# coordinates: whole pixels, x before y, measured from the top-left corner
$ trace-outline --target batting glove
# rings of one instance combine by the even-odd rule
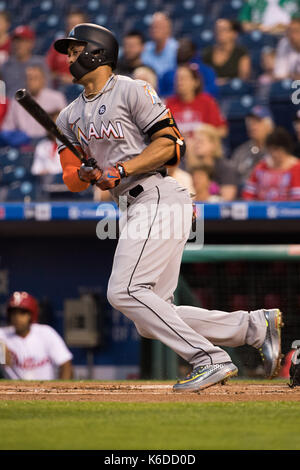
[[[93,158],[88,158],[90,159],[86,159],[86,163],[83,163],[78,171],[78,176],[81,181],[88,183],[95,184],[99,179],[102,173],[102,172],[98,166],[96,160]]]
[[[96,184],[101,190],[113,189],[115,187],[120,183],[121,179],[127,176],[127,174],[124,167],[122,163],[117,163],[114,167],[109,167],[103,171],[101,176],[98,180]]]

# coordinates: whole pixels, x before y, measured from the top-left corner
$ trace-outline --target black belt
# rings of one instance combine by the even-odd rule
[[[135,198],[144,191],[144,189],[142,185],[139,184],[134,187],[130,189],[128,193],[130,196]],[[162,169],[157,171],[164,177],[165,177],[169,174],[167,174],[167,169],[165,168]]]

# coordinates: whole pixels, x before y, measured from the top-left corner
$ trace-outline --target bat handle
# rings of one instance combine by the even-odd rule
[[[99,165],[98,167],[97,161],[93,158],[88,158],[84,163],[86,169],[99,169],[100,171]],[[92,185],[96,184],[97,180],[92,180],[91,183]]]
[[[89,167],[95,169],[101,169],[98,166],[97,161],[93,158],[88,158],[84,163],[86,167]]]

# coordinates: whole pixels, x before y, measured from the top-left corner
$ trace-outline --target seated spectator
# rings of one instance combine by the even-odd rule
[[[160,95],[160,81],[165,73],[171,70],[175,70],[177,65],[177,49],[178,45],[176,39],[172,37],[172,26],[171,21],[165,13],[157,12],[153,15],[150,27],[150,34],[151,40],[146,42],[144,48],[141,58],[144,64],[153,67],[158,77],[159,85],[158,90]]]
[[[243,31],[247,32],[255,30],[259,30],[265,33],[280,34],[284,32],[293,14],[297,13],[299,6],[299,0],[267,0],[263,1],[259,0],[249,0],[245,1],[238,18],[242,25]]]
[[[272,117],[267,107],[257,105],[252,108],[245,120],[247,132],[249,139],[235,149],[230,159],[238,174],[239,186],[242,187],[250,175],[253,169],[262,159],[266,153],[265,144],[268,134],[272,131],[274,126]]]
[[[145,81],[149,83],[154,89],[155,90],[157,90],[158,86],[158,81],[157,76],[155,72],[151,67],[147,66],[140,66],[135,69],[132,76],[133,79],[137,79]]]
[[[216,182],[212,181],[212,167],[204,165],[199,165],[191,170],[193,186],[195,192],[192,199],[196,202],[218,202],[222,200],[220,196],[220,189]]]
[[[266,140],[266,148],[268,153],[262,161],[256,165],[245,185],[242,195],[243,199],[247,200],[268,201],[293,201],[300,200],[300,162],[293,154],[293,142],[289,133],[284,128],[276,127],[273,132],[269,134]]]
[[[202,57],[204,63],[210,66],[215,70],[217,77],[217,83],[220,85],[224,84],[230,80],[236,78],[246,81],[250,78],[251,72],[251,62],[249,54],[246,48],[237,42],[240,31],[241,31],[239,23],[233,20],[227,19],[217,19],[215,26],[216,43],[215,44],[204,49]]]
[[[46,56],[46,60],[51,74],[52,86],[55,88],[59,88],[60,85],[68,85],[73,83],[73,77],[69,70],[68,56],[57,52],[52,44]],[[78,24],[88,22],[88,18],[86,14],[82,11],[78,9],[73,9],[66,15],[65,26],[65,35],[62,37],[68,36],[69,32]]]
[[[59,156],[57,149],[58,148],[55,137],[50,134],[49,135],[37,143],[34,151],[32,167],[31,168],[31,173],[35,175],[53,175],[62,173],[62,169]],[[60,110],[58,110],[49,114],[50,117],[55,123],[60,111]]]
[[[267,46],[265,47],[264,47],[261,53],[261,58],[260,63],[262,71],[258,78],[259,83],[265,84],[265,83],[269,84],[273,79],[274,70],[276,53],[275,49]]]
[[[124,36],[123,40],[122,49],[123,49],[122,54],[118,61],[116,73],[122,75],[129,76],[131,77],[136,68],[144,65],[141,57],[144,49],[144,44],[145,42],[143,34],[141,32],[133,30],[129,32]]]
[[[216,75],[213,68],[203,63],[203,62],[200,56],[197,52],[197,48],[195,43],[189,38],[185,37],[178,40],[177,62],[178,65],[193,64],[197,65],[199,73],[203,79],[203,91],[210,94],[215,98],[218,98],[218,87],[216,83]],[[176,70],[172,69],[163,75],[160,81],[160,95],[165,98],[175,93],[175,76]]]
[[[0,339],[4,342],[6,354],[6,364],[0,366],[5,378],[9,379],[30,380],[45,380],[62,379],[67,380],[72,379],[73,374],[72,367],[72,355],[65,343],[58,333],[49,325],[38,323],[39,307],[37,300],[31,295],[26,292],[14,292],[8,302],[6,310],[8,325],[0,328]]]
[[[176,94],[166,99],[166,105],[171,111],[180,130],[185,137],[191,136],[194,129],[201,123],[206,123],[216,127],[218,134],[222,137],[226,136],[228,129],[227,122],[225,118],[222,114],[217,102],[212,96],[202,91],[202,83],[201,78],[198,72],[198,67],[191,65],[180,65],[177,70],[175,80],[175,88]]]
[[[269,98],[269,94],[271,86],[274,81],[274,76],[275,58],[276,54],[275,49],[268,47],[264,47],[261,53],[260,59],[260,63],[262,71],[259,75],[257,79],[256,90],[256,98],[261,102],[267,102]]]
[[[66,106],[66,101],[65,97],[61,92],[47,88],[46,86],[46,79],[43,67],[37,65],[26,68],[26,88],[36,101],[47,113],[51,113]],[[45,137],[47,133],[45,129],[15,100],[12,100],[2,125],[1,133],[3,136],[3,131],[19,131],[24,133],[32,139]]]
[[[300,110],[298,110],[295,117],[293,124],[294,124],[294,128],[296,136],[296,141],[293,154],[298,158],[300,158]]]
[[[11,39],[9,33],[10,24],[11,24],[10,20],[10,16],[8,12],[6,11],[1,11],[0,14],[0,66],[8,59],[9,55],[11,52]]]
[[[174,178],[181,186],[189,190],[190,195],[193,195],[195,192],[191,174],[188,172],[179,167],[179,165],[175,165],[171,167],[168,167],[168,175]]]
[[[288,26],[286,34],[279,42],[276,49],[276,53],[274,69],[274,77],[276,80],[280,80],[288,78],[295,80],[300,79],[300,17],[294,17]]]
[[[229,201],[234,200],[237,194],[238,177],[232,163],[225,158],[223,152],[222,143],[219,134],[213,126],[205,124],[202,124],[194,131],[193,136],[189,150],[187,154],[187,168],[190,172],[194,168],[203,165],[211,169],[211,179],[219,186],[220,190],[219,194],[223,201]]]
[[[32,54],[35,44],[35,34],[33,30],[27,26],[19,26],[12,32],[12,52],[7,61],[2,64],[0,71],[1,79],[5,82],[6,88],[6,93],[9,98],[14,98],[16,91],[21,88],[25,88],[26,82],[26,71],[27,67],[37,65],[44,68],[45,73],[47,76],[48,70],[44,57]]]

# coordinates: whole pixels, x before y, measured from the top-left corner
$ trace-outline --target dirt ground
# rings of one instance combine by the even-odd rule
[[[236,380],[232,380],[224,385],[216,385],[198,393],[192,392],[178,393],[172,391],[172,384],[167,383],[139,382],[134,383],[118,382],[86,382],[82,381],[74,382],[16,382],[0,381],[0,400],[40,400],[63,401],[140,402],[148,403],[163,402],[207,402],[218,401],[227,402],[250,401],[300,401],[300,386],[292,389],[284,382],[275,380],[264,383],[249,383]]]

